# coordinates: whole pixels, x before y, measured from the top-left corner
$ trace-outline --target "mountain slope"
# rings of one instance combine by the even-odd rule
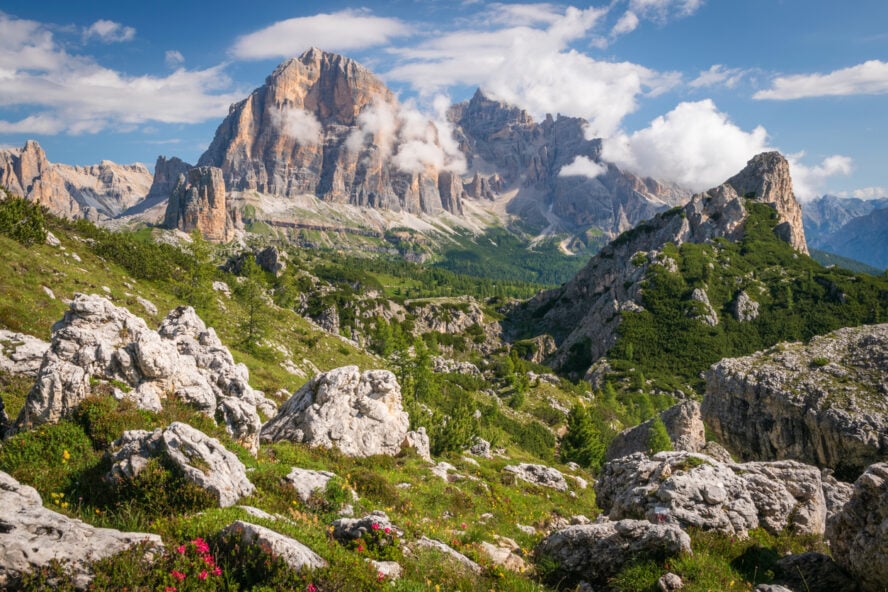
[[[864,200],[853,198],[842,198],[827,195],[803,204],[805,230],[812,246],[818,249],[860,261],[880,269],[888,268],[888,198]]]

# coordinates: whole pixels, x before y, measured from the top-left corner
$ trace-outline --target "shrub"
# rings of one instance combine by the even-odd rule
[[[660,416],[656,416],[652,421],[648,431],[648,450],[650,454],[655,454],[662,451],[671,451],[673,448],[672,443],[665,425]]]
[[[47,235],[44,207],[19,197],[10,197],[5,189],[0,188],[0,232],[24,245],[30,245],[45,242]]]
[[[577,403],[571,410],[567,418],[568,430],[562,439],[560,447],[560,455],[563,462],[575,462],[584,467],[598,468],[604,458],[605,448],[601,435],[596,428],[584,406]]]

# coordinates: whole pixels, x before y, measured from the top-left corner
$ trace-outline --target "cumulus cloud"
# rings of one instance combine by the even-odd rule
[[[888,188],[881,186],[870,186],[856,189],[850,192],[840,192],[839,197],[852,197],[860,199],[876,199],[888,197]]]
[[[313,113],[294,107],[285,106],[279,110],[271,111],[271,115],[274,125],[279,128],[287,135],[297,140],[299,144],[308,146],[318,144],[321,138],[322,126]]]
[[[700,191],[719,184],[741,169],[752,156],[768,149],[766,129],[759,126],[748,133],[730,121],[726,114],[719,112],[713,101],[707,99],[699,102],[684,102],[668,113],[653,120],[649,127],[629,134],[621,133],[604,141],[602,158],[639,174],[674,182],[694,191]]]
[[[165,52],[165,63],[168,67],[173,68],[180,66],[185,62],[185,58],[181,52],[177,50],[169,50]]]
[[[330,14],[319,14],[308,17],[293,18],[277,22],[265,28],[238,38],[231,51],[232,56],[241,59],[258,59],[292,57],[313,46],[333,51],[347,51],[382,45],[394,38],[409,35],[412,30],[399,19],[376,17],[364,11],[350,9]]]
[[[100,19],[95,22],[89,27],[85,29],[83,34],[84,40],[96,39],[103,43],[114,43],[131,41],[135,37],[136,31],[133,27],[125,26],[120,23],[104,19]]]
[[[824,74],[819,73],[778,77],[773,80],[771,88],[754,93],[753,98],[758,99],[787,100],[814,97],[856,95],[860,94],[875,95],[888,93],[888,62],[871,60],[861,64]]]
[[[644,17],[662,22],[675,18],[679,18],[689,16],[693,14],[704,4],[704,0],[630,0],[629,5],[629,9]]]
[[[575,157],[573,161],[560,169],[558,176],[562,177],[571,176],[582,176],[594,179],[600,175],[607,172],[607,166],[596,162],[585,156],[580,155]]]
[[[637,108],[637,98],[644,94],[655,95],[675,86],[681,77],[674,73],[663,74],[633,63],[601,61],[569,48],[570,43],[586,38],[607,12],[608,8],[568,9],[549,9],[547,18],[537,16],[532,23],[484,30],[462,30],[441,35],[408,49],[393,50],[402,62],[384,75],[386,79],[407,82],[424,95],[431,95],[456,85],[479,86],[489,96],[524,108],[538,119],[549,113],[584,117],[590,121],[590,134],[605,136],[613,132],[625,116]]]
[[[739,68],[728,68],[719,64],[711,66],[708,70],[701,71],[697,77],[688,84],[693,88],[704,88],[716,86],[723,86],[729,88],[733,88],[747,75],[747,71]]]
[[[612,36],[617,36],[629,33],[635,30],[639,24],[640,21],[638,17],[633,11],[629,10],[624,13],[613,27],[611,33]]]
[[[56,40],[48,27],[39,22],[21,19],[0,13],[0,107],[26,106],[37,111],[20,120],[2,122],[2,128],[22,133],[94,133],[110,127],[122,130],[150,121],[169,123],[194,123],[225,116],[230,104],[242,96],[242,92],[227,92],[233,84],[220,66],[199,70],[178,69],[166,77],[128,75],[103,67],[89,57],[69,54]]]
[[[794,193],[799,200],[806,201],[814,198],[822,194],[827,178],[838,175],[847,175],[851,173],[853,166],[852,159],[846,156],[838,155],[829,156],[823,159],[820,164],[812,166],[805,165],[801,161],[805,155],[804,151],[787,155],[792,176]]]

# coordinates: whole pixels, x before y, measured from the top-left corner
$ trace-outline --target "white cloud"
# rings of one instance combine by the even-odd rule
[[[629,135],[622,133],[606,140],[603,146],[602,158],[639,174],[677,183],[694,191],[701,191],[719,184],[743,168],[752,156],[768,149],[767,132],[760,126],[748,133],[730,121],[724,113],[719,112],[711,99],[697,102],[684,102],[668,113],[653,120],[650,126]]]
[[[185,60],[184,56],[180,51],[176,50],[169,50],[165,52],[165,64],[171,68],[175,68],[184,64]]]
[[[585,156],[580,155],[575,157],[573,161],[560,169],[558,176],[562,177],[571,176],[582,176],[594,179],[600,175],[607,172],[607,166],[596,162]]]
[[[637,15],[630,10],[625,12],[614,26],[611,32],[611,36],[617,36],[629,33],[635,30],[639,24],[640,21]]]
[[[827,179],[833,176],[850,174],[853,167],[852,159],[846,156],[834,155],[824,158],[819,165],[811,166],[804,165],[801,161],[805,154],[804,152],[786,155],[790,165],[794,193],[799,200],[806,201],[814,198],[822,194],[823,188]]]
[[[850,196],[861,199],[875,199],[888,197],[888,188],[881,186],[871,186],[869,187],[859,188],[850,192]],[[848,192],[842,192],[839,196],[848,196]]]
[[[423,95],[434,94],[455,85],[478,86],[491,97],[525,108],[537,119],[548,113],[585,117],[590,123],[590,134],[607,136],[616,129],[624,116],[636,109],[638,95],[657,94],[677,84],[680,76],[672,73],[662,74],[633,63],[600,61],[569,48],[569,44],[586,38],[607,12],[606,8],[581,9],[569,7],[553,14],[553,19],[535,18],[536,25],[508,26],[491,30],[459,30],[431,39],[413,48],[393,50],[403,61],[384,75],[385,79],[408,82]],[[478,17],[480,21],[490,22],[490,18]]]
[[[861,64],[824,74],[819,73],[778,77],[773,80],[771,88],[757,92],[752,98],[759,99],[788,100],[800,98],[865,94],[869,95],[888,94],[888,63],[877,60],[871,60]]]
[[[120,23],[103,19],[95,21],[89,28],[85,29],[83,34],[84,40],[96,39],[103,43],[113,43],[130,41],[135,38],[136,31],[133,27],[125,26]]]
[[[299,144],[308,146],[318,144],[321,138],[322,126],[313,113],[298,108],[290,107],[285,107],[279,110],[269,112],[276,127],[278,127],[287,135],[297,140]]]
[[[629,4],[629,8],[637,14],[650,19],[662,22],[675,18],[679,18],[689,16],[696,12],[704,3],[705,0],[630,0]]]
[[[729,88],[734,88],[746,75],[748,71],[738,68],[728,68],[719,64],[711,66],[708,70],[701,71],[697,77],[688,84],[693,88],[703,88],[717,86],[723,86]]]
[[[56,41],[48,27],[38,22],[19,19],[0,13],[0,107],[24,106],[41,111],[17,121],[3,121],[2,128],[23,133],[94,133],[110,127],[122,130],[150,121],[169,123],[194,123],[225,116],[230,104],[243,97],[241,92],[225,92],[233,85],[220,66],[201,70],[187,70],[180,68],[166,77],[127,75],[101,66],[90,57],[71,55]]]
[[[387,44],[390,39],[410,34],[410,28],[399,19],[376,17],[362,11],[349,9],[330,14],[319,14],[308,17],[293,18],[277,22],[265,28],[238,38],[231,51],[233,56],[240,59],[286,58],[298,55],[312,46],[331,51],[348,51]]]

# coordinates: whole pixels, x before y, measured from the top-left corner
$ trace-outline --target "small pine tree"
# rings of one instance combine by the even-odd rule
[[[658,414],[652,421],[648,431],[648,453],[653,454],[663,451],[671,451],[673,448],[666,426],[661,418]]]
[[[47,236],[44,208],[23,198],[10,196],[5,188],[0,187],[0,232],[26,246],[44,242]]]
[[[595,469],[599,467],[604,457],[605,447],[601,437],[585,407],[581,404],[576,404],[570,411],[567,421],[567,432],[561,440],[560,449],[560,455],[563,462],[575,462],[582,466]]]
[[[189,267],[185,281],[180,288],[181,296],[186,303],[199,310],[207,307],[212,300],[212,281],[214,270],[212,262],[213,254],[213,247],[203,236],[199,230],[195,229],[190,235],[192,241],[185,249],[188,259]]]
[[[268,330],[267,306],[265,302],[267,283],[264,273],[255,261],[251,254],[245,259],[242,269],[244,282],[240,283],[236,291],[244,308],[244,315],[240,324],[243,342],[247,347],[255,349]]]

